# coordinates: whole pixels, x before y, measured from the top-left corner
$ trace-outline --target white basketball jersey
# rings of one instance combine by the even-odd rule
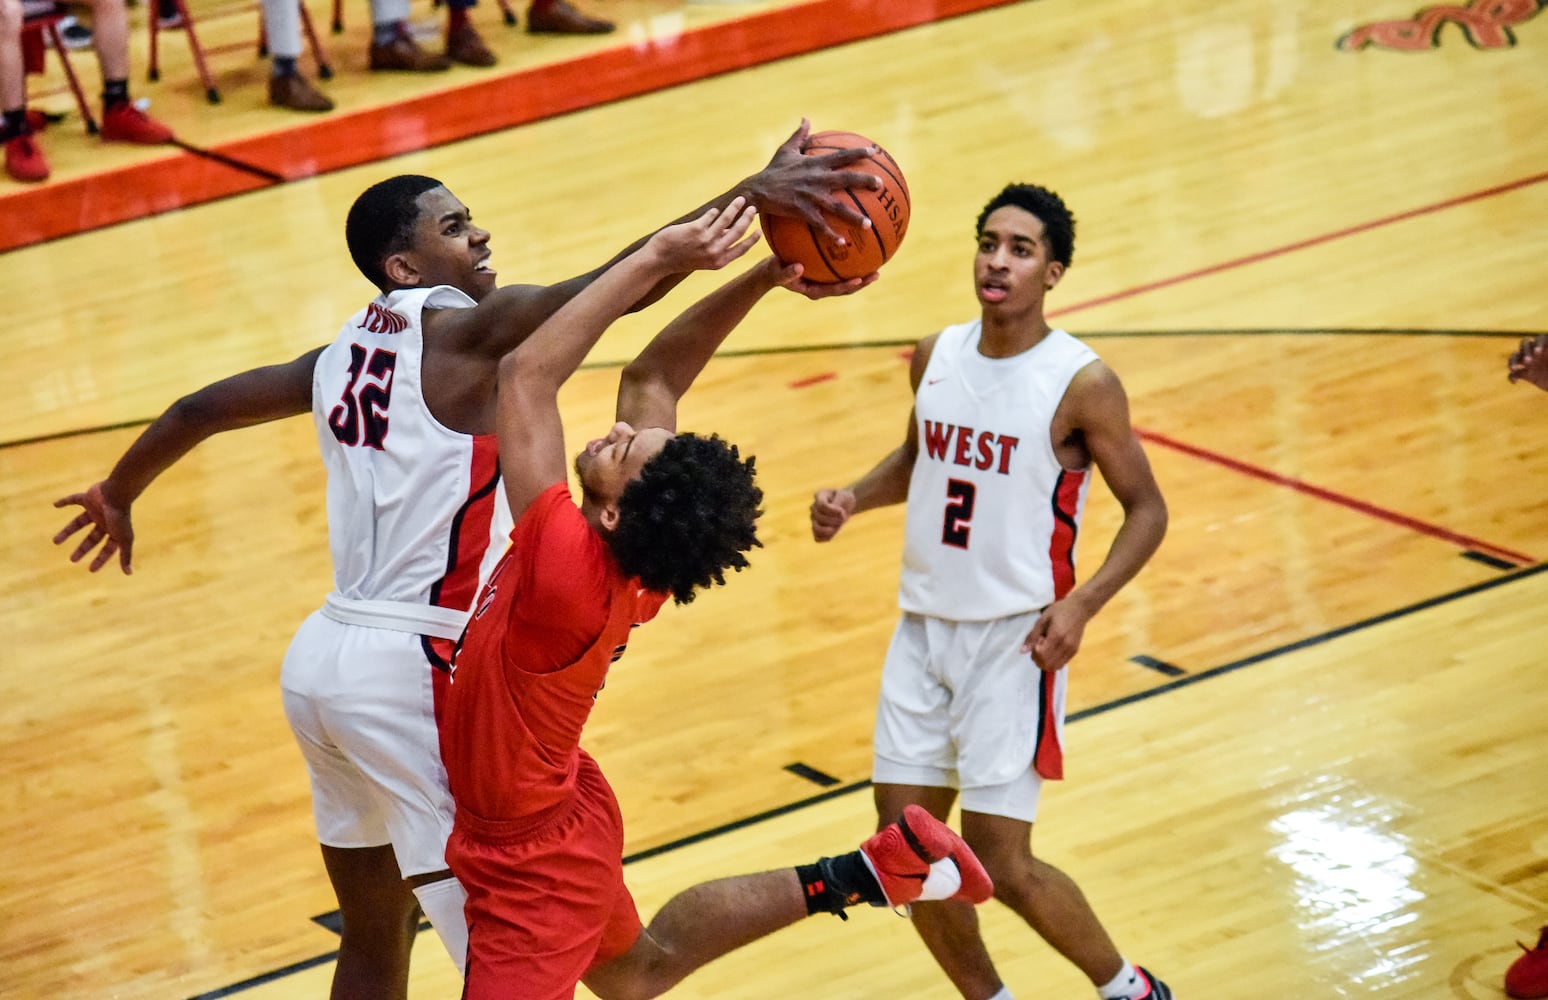
[[[985,620],[1041,609],[1073,588],[1075,538],[1089,483],[1090,470],[1067,470],[1058,463],[1051,439],[1052,419],[1074,375],[1098,356],[1063,330],[1053,330],[1034,347],[1010,358],[994,359],[978,354],[981,320],[946,328],[939,336],[914,398],[919,448],[909,488],[899,606],[905,611],[957,621]]]
[[[395,615],[410,623],[408,630],[456,638],[488,566],[496,559],[511,525],[507,500],[501,487],[495,435],[472,436],[450,430],[433,418],[424,399],[422,380],[422,309],[473,306],[474,301],[457,289],[442,286],[431,289],[398,290],[379,297],[348,320],[337,339],[321,353],[313,374],[313,412],[327,474],[327,510],[336,589],[328,605]]]

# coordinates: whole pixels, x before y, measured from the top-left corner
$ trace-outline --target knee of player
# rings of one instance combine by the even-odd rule
[[[1000,843],[980,837],[976,839],[965,835],[966,840],[983,865],[995,885],[995,898],[1008,902],[1010,897],[1019,897],[1033,894],[1037,891],[1038,867],[1027,844],[1009,843]]]

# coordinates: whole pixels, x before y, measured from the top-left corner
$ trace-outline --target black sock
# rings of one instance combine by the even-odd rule
[[[822,858],[813,865],[798,866],[796,870],[802,884],[808,913],[829,912],[847,919],[843,911],[846,907],[866,903],[875,906],[886,906],[887,902],[880,885],[862,858],[858,850],[833,858]]]
[[[104,109],[110,109],[129,102],[129,95],[127,79],[120,79],[116,80],[105,80],[102,98]]]
[[[6,140],[30,133],[30,129],[27,123],[25,107],[14,109],[7,109],[3,111],[3,124],[0,124],[0,140]]]
[[[296,57],[274,56],[272,62],[272,75],[277,77],[282,76],[295,76],[298,71]]]

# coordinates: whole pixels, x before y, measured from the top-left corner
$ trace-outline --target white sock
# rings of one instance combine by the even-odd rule
[[[1118,973],[1110,982],[1098,988],[1099,996],[1104,1000],[1129,1000],[1139,995],[1143,984],[1134,968],[1128,960],[1124,959],[1123,964]]]
[[[464,908],[467,895],[457,878],[449,877],[441,880],[421,885],[413,889],[420,906],[460,973],[465,973],[468,933]]]
[[[988,1000],[1015,1000],[1008,987],[1002,985],[1002,988],[995,994],[991,996]]]
[[[932,864],[928,875],[923,884],[919,901],[927,901],[948,899],[961,889],[961,874],[955,862],[948,857]]]

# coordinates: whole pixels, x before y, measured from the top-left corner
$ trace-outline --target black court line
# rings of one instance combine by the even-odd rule
[[[822,787],[830,787],[840,783],[840,779],[803,763],[797,762],[785,766],[784,770],[814,783]]]
[[[1491,337],[1521,339],[1541,335],[1531,331],[1370,328],[1212,328],[1208,329],[1184,329],[1080,332],[1079,339],[1156,338],[1190,336],[1249,336],[1254,335],[1333,336],[1381,335],[1428,337]],[[725,350],[716,352],[715,359],[731,359],[833,351],[865,350],[884,348],[911,349],[920,338],[835,344],[809,344],[739,350]],[[0,450],[149,425],[151,417],[116,423],[76,428],[25,438],[0,441]],[[623,367],[629,359],[586,362],[579,370],[601,370]]]
[[[1168,662],[1146,655],[1137,655],[1130,657],[1130,661],[1136,664],[1169,676],[1179,676],[1188,673],[1184,669]],[[1514,564],[1509,565],[1514,569]]]
[[[1461,556],[1499,570],[1510,570],[1516,568],[1518,564],[1478,551],[1470,549],[1462,552]]]
[[[184,142],[174,137],[169,142],[174,146],[192,154],[238,171],[246,173],[277,184],[286,182],[286,178],[282,175],[259,166],[218,152]]]
[[[1065,723],[1071,724],[1278,658],[1285,655],[1318,646],[1361,631],[1547,572],[1548,567],[1545,563],[1430,598],[1295,641],[1070,714]],[[867,778],[625,856],[623,863],[627,865],[666,854],[871,787],[871,781]],[[210,992],[196,995],[188,1000],[214,1000],[232,995],[335,959],[339,953],[335,950]]]

